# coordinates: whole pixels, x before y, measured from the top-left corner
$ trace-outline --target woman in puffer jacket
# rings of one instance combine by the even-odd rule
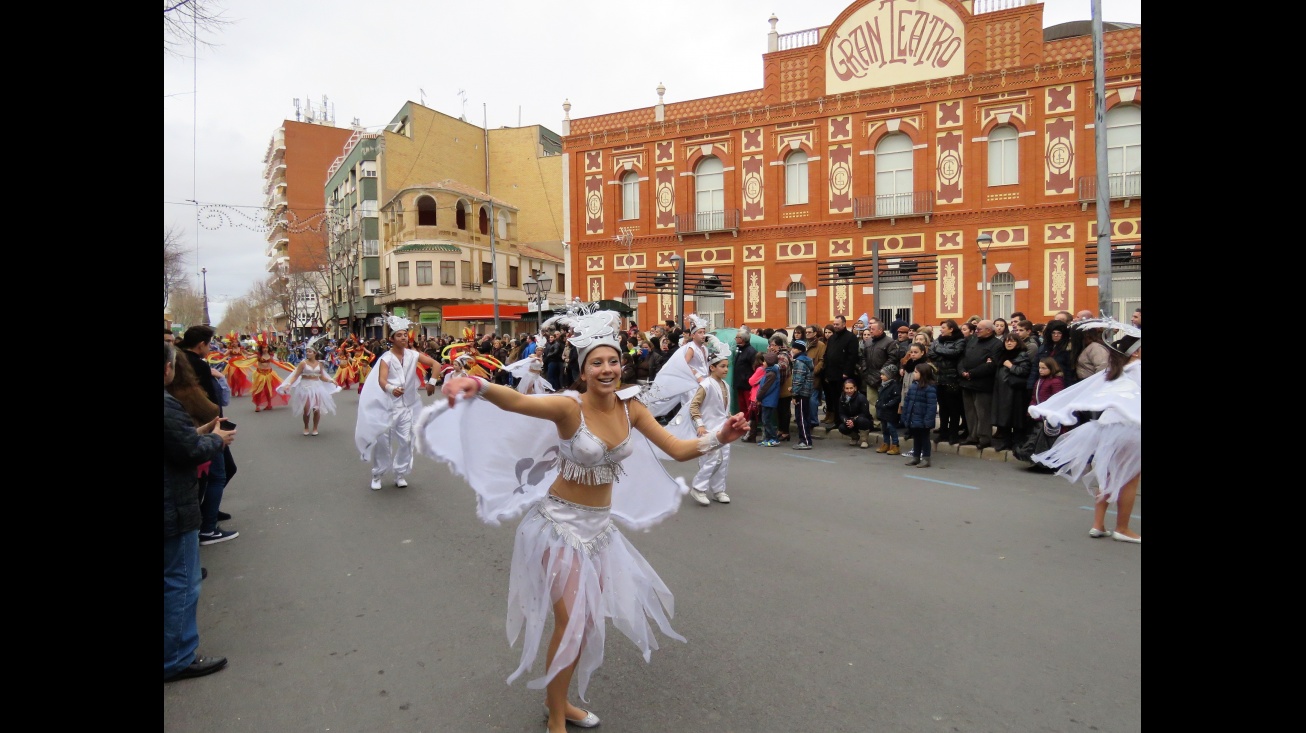
[[[962,357],[966,341],[956,320],[948,319],[941,322],[939,335],[930,345],[928,351],[930,361],[936,369],[938,402],[937,409],[940,426],[938,432],[940,440],[955,444],[960,443],[965,432],[963,404],[958,367]]]

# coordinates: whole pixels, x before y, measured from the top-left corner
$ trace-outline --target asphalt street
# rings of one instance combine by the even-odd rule
[[[1056,476],[1031,473],[1014,464],[941,453],[928,470],[906,467],[906,460],[852,447],[835,434],[806,452],[738,443],[731,446],[728,505],[699,506],[686,497],[679,513],[648,532],[626,533],[676,595],[673,625],[689,643],[663,638],[649,663],[610,625],[604,663],[591,681],[589,704],[607,733],[956,732],[1141,731],[1141,546],[1088,537],[1092,500],[1085,489]],[[493,528],[476,520],[474,492],[442,465],[420,455],[408,488],[372,491],[353,442],[357,393],[338,393],[339,414],[324,416],[319,436],[303,436],[300,420],[286,408],[257,413],[246,396],[225,411],[239,426],[233,450],[239,469],[222,503],[239,538],[200,549],[208,574],[199,603],[200,652],[228,657],[229,668],[208,677],[164,684],[164,729],[175,733],[448,732],[544,731],[543,692],[504,683],[520,656],[504,634],[508,572],[515,523]],[[485,461],[497,460],[495,436],[486,434]],[[669,466],[688,481],[696,463]],[[637,490],[637,477],[624,479],[615,490]],[[1140,496],[1131,526],[1142,533]]]

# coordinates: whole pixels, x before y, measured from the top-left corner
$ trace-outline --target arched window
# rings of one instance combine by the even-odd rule
[[[696,287],[694,308],[696,313],[708,321],[708,331],[711,332],[724,326],[724,320],[725,299],[722,285],[719,279],[708,276]]]
[[[623,292],[621,299],[623,303],[636,313],[638,312],[638,293],[634,290],[628,289]]]
[[[634,171],[628,171],[621,177],[622,205],[622,220],[635,219],[639,217],[639,174]]]
[[[800,149],[792,152],[785,158],[785,205],[808,204],[808,154]]]
[[[794,282],[789,284],[787,291],[788,301],[788,321],[790,325],[807,324],[807,299],[806,288],[802,282]]]
[[[1107,132],[1107,162],[1110,198],[1132,198],[1141,196],[1141,109],[1135,105],[1115,106],[1106,112],[1105,121]]]
[[[464,201],[458,200],[456,207],[456,225],[459,230],[467,231],[467,205]]]
[[[718,158],[710,156],[700,161],[695,170],[695,200],[698,231],[710,231],[724,228],[724,189],[723,162]]]
[[[497,235],[500,239],[504,239],[508,237],[509,219],[508,212],[501,210],[496,214],[497,222]]]
[[[478,229],[480,234],[485,235],[489,235],[489,216],[487,207],[481,206],[479,210],[478,219]]]
[[[876,215],[884,217],[913,214],[913,191],[914,179],[912,142],[909,137],[902,133],[894,133],[883,138],[876,147],[875,161],[876,173],[875,185],[876,203]]]
[[[429,196],[421,196],[416,201],[418,212],[418,226],[435,226],[437,223],[437,205],[435,199]]]
[[[988,136],[988,186],[1012,185],[1019,183],[1018,167],[1019,163],[1018,142],[1018,134],[1014,126],[1005,125],[995,128]]]
[[[991,280],[991,290],[990,313],[1002,314],[1014,312],[1016,308],[1014,303],[1016,278],[1010,272],[999,272],[994,274]]]

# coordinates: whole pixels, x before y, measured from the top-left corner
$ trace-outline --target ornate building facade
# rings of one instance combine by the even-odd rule
[[[636,306],[641,325],[675,318],[683,288],[684,309],[708,316],[715,326],[790,326],[870,313],[922,323],[1023,311],[1032,321],[1045,321],[1058,311],[1098,310],[1096,179],[1093,39],[1087,22],[1044,28],[1042,3],[935,0],[856,0],[826,27],[780,35],[772,16],[761,89],[684,102],[658,105],[563,122],[563,169],[573,294],[587,300],[617,299]],[[1141,301],[1141,27],[1106,22],[1103,37],[1113,312],[1124,319]]]

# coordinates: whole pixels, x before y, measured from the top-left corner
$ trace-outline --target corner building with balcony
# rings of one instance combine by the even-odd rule
[[[460,335],[467,326],[480,336],[493,330],[496,299],[501,333],[532,333],[535,329],[528,312],[542,304],[526,294],[527,279],[545,277],[558,284],[554,292],[565,292],[566,276],[562,230],[561,145],[558,135],[539,125],[488,130],[410,101],[404,105],[382,132],[365,133],[342,153],[340,169],[330,171],[326,192],[328,206],[337,211],[346,231],[359,234],[341,239],[346,263],[351,254],[361,254],[359,310],[366,313],[368,334],[382,335],[382,312],[408,316],[425,336]]]
[[[563,122],[564,176],[576,294],[589,301],[611,298],[637,304],[640,325],[675,319],[677,292],[653,284],[673,281],[677,254],[685,267],[684,311],[708,316],[714,327],[785,327],[869,314],[927,324],[982,314],[986,280],[990,318],[1022,311],[1034,322],[1046,322],[1058,311],[1098,310],[1094,78],[1091,24],[1084,20],[1044,29],[1042,3],[1005,0],[857,0],[827,26],[781,35],[772,16],[761,89],[684,102],[658,105]],[[1141,302],[1141,26],[1103,23],[1113,312],[1124,321]],[[986,233],[993,241],[983,256],[977,242]]]

